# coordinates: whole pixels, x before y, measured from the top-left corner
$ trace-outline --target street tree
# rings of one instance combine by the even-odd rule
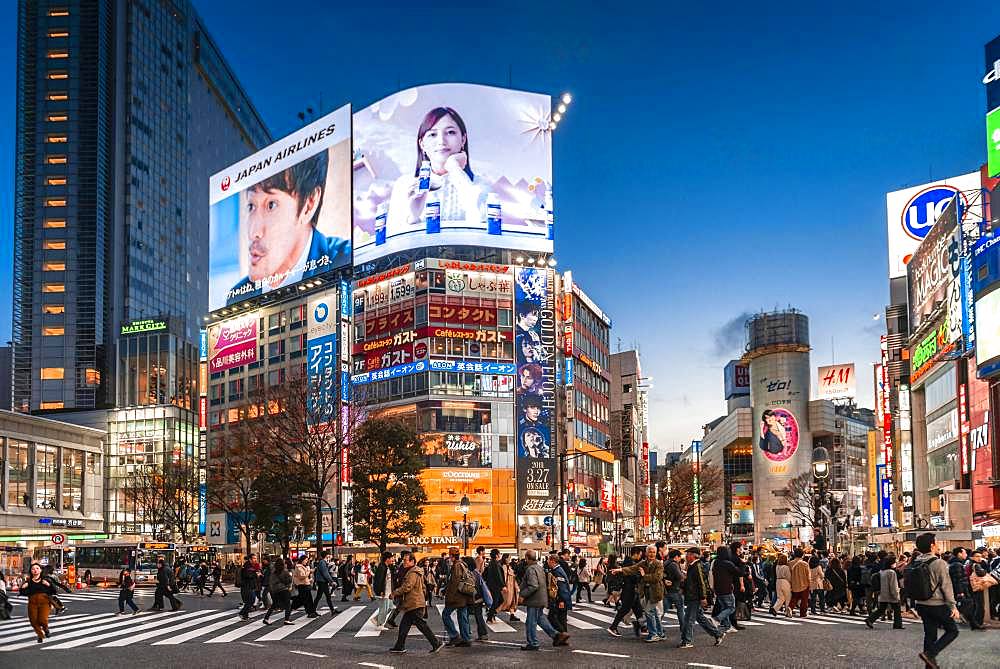
[[[141,465],[127,474],[123,481],[122,490],[126,508],[133,508],[136,521],[140,524],[138,529],[141,534],[149,533],[155,538],[164,530],[167,524],[167,502],[163,493],[162,471],[155,465]]]
[[[826,495],[827,499],[821,499],[811,470],[801,474],[790,481],[781,492],[780,496],[785,502],[788,513],[794,524],[813,528],[815,532],[821,532],[825,535],[830,535],[832,530],[837,530],[836,519],[841,510],[841,501],[833,495]]]
[[[194,539],[199,512],[199,485],[197,469],[191,463],[184,461],[173,462],[168,460],[162,464],[152,464],[139,467],[125,477],[123,484],[123,494],[135,508],[137,518],[141,519],[142,527],[154,535],[163,534],[178,538],[186,543]]]
[[[281,544],[283,550],[282,555],[288,555],[292,540],[301,540],[305,529],[315,520],[313,503],[302,496],[309,491],[303,480],[303,465],[278,466],[275,461],[269,461],[261,470],[253,482],[250,497],[250,532],[263,532],[270,541]]]
[[[251,553],[252,528],[251,524],[257,494],[256,481],[267,463],[262,454],[251,441],[243,421],[235,424],[214,443],[207,475],[207,498],[212,508],[226,514],[227,518],[234,521],[240,532],[246,555]]]
[[[652,509],[652,514],[668,537],[676,538],[683,532],[694,526],[699,505],[703,507],[717,502],[723,493],[724,477],[722,469],[710,464],[697,465],[689,462],[680,462],[671,469],[660,473],[656,481],[656,499]]]
[[[350,460],[352,477],[351,514],[355,538],[378,545],[380,553],[385,551],[390,542],[403,542],[406,538],[424,533],[421,518],[427,498],[418,474],[427,464],[418,436],[414,429],[401,421],[381,418],[370,418],[358,429],[350,450]]]

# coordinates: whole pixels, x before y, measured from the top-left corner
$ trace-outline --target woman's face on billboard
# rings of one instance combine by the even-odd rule
[[[440,172],[444,170],[444,164],[448,157],[464,150],[465,139],[457,123],[451,115],[445,114],[424,135],[420,142],[421,148],[430,161],[434,170]]]

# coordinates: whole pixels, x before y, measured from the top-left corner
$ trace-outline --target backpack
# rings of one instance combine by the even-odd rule
[[[558,598],[558,582],[556,577],[551,572],[547,572],[547,594],[549,600],[554,600]]]
[[[872,584],[872,573],[871,569],[863,566],[861,569],[861,576],[860,580],[861,584],[867,588],[865,589],[870,589]]]
[[[463,564],[462,567],[458,583],[456,589],[459,594],[470,596],[474,596],[477,591],[477,586],[474,574],[466,567]]]
[[[924,561],[919,561],[914,560],[911,564],[907,566],[905,573],[905,580],[907,591],[910,597],[918,601],[925,601],[931,598],[934,592],[937,588],[933,586],[929,567],[930,563],[939,558],[933,557]]]
[[[870,575],[870,582],[869,586],[871,591],[874,593],[880,592],[880,572],[872,572]]]

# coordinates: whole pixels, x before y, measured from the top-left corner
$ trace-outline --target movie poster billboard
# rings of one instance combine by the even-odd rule
[[[326,273],[351,264],[351,110],[348,104],[212,176],[209,185],[210,224],[209,309],[214,311]]]
[[[550,513],[555,509],[558,498],[556,475],[557,451],[553,440],[555,429],[555,344],[554,274],[552,270],[537,268],[516,268],[515,273],[515,306],[516,310],[515,339],[526,342],[524,346],[516,346],[515,402],[517,425],[517,448],[516,467],[518,512],[524,514]]]
[[[259,313],[254,311],[213,325],[207,329],[207,350],[208,372],[216,373],[258,361],[258,327]]]
[[[411,88],[392,95],[354,114],[354,261],[356,266],[396,252],[433,245],[473,245],[510,248],[551,254],[553,248],[550,96],[480,85],[448,83]]]

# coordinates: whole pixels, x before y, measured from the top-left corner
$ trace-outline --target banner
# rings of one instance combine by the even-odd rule
[[[854,363],[848,364],[832,365],[819,367],[817,377],[818,382],[817,393],[817,399],[830,399],[853,398],[857,395],[857,383]]]
[[[321,294],[310,298],[308,303],[307,350],[306,364],[310,397],[308,418],[312,424],[326,423],[335,419],[338,398],[337,385],[339,370],[337,346],[337,334],[340,328],[339,315],[340,304],[336,289],[331,289]]]
[[[517,448],[516,467],[518,512],[524,514],[550,513],[555,510],[558,498],[556,475],[557,453],[553,438],[552,423],[555,413],[555,346],[554,271],[537,268],[517,268],[516,273],[515,299],[518,316],[515,336],[526,338],[538,352],[538,356],[530,359],[518,358],[515,392],[515,401],[517,421]]]
[[[210,326],[207,331],[207,353],[209,373],[219,372],[258,361],[258,312],[254,311]]]

